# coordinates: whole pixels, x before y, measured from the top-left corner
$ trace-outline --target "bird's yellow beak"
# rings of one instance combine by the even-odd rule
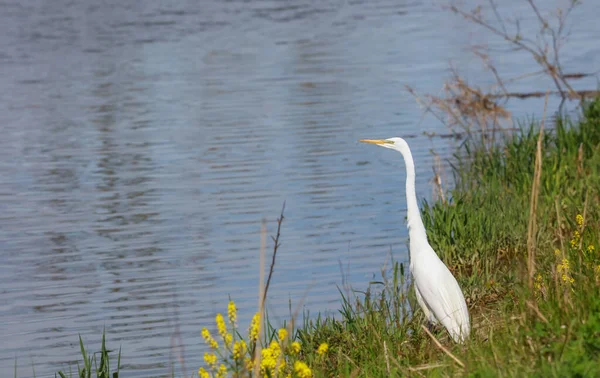
[[[374,144],[378,145],[387,144],[394,144],[394,142],[392,141],[379,139],[373,140],[367,139],[363,139],[358,141],[360,142]]]

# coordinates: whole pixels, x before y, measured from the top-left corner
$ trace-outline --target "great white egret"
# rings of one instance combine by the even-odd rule
[[[428,242],[425,228],[420,215],[415,190],[415,169],[412,154],[408,145],[404,139],[396,137],[382,140],[360,140],[360,142],[374,144],[400,152],[403,156],[406,167],[406,185],[407,219],[409,234],[410,260],[410,268],[413,279],[417,300],[428,320],[434,324],[441,322],[455,342],[464,342],[470,334],[470,323],[468,311],[463,294],[455,278],[446,266],[439,258]]]

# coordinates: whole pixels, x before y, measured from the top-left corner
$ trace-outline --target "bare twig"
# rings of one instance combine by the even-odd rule
[[[450,357],[460,366],[464,369],[465,364],[461,361],[455,356],[437,340],[431,332],[423,325],[421,325],[422,328],[428,335],[436,345],[441,350]]]
[[[537,305],[536,305],[529,301],[526,301],[526,305],[533,310],[544,323],[549,324],[549,322],[546,317],[542,314]]]
[[[498,12],[497,7],[493,0],[489,0],[489,2],[496,18],[496,19],[501,26],[504,34],[508,34],[506,28],[504,21],[503,21]]]
[[[266,297],[269,287],[274,270],[276,259],[277,252],[280,245],[279,241],[281,229],[281,225],[284,219],[285,201],[284,201],[281,212],[280,216],[277,220],[278,227],[277,228],[277,232],[275,237],[271,237],[274,242],[274,244],[271,264],[263,295],[263,303],[266,299]]]
[[[266,221],[263,219],[261,226],[260,269],[259,287],[259,327],[258,340],[262,340],[263,331],[264,313],[265,305],[268,291],[274,270],[277,252],[280,245],[279,240],[281,233],[281,225],[284,219],[285,201],[284,202],[282,208],[280,217],[276,220],[278,224],[276,236],[273,238],[274,244],[272,258],[266,283],[264,285],[266,254]],[[254,364],[253,376],[259,376],[262,344],[257,341],[253,356]]]
[[[411,371],[415,372],[423,370],[427,370],[436,368],[445,367],[448,365],[444,364],[438,363],[436,364],[427,364],[414,367],[408,367],[408,370]]]
[[[480,49],[474,49],[473,51],[475,55],[477,55],[483,62],[486,68],[491,71],[498,85],[502,89],[502,93],[507,94],[508,92],[496,68],[492,63],[490,58],[488,54],[483,53]]]

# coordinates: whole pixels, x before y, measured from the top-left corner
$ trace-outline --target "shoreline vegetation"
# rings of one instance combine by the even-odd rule
[[[582,117],[574,122],[559,117],[552,131],[543,129],[540,122],[532,122],[490,146],[477,139],[467,139],[454,157],[452,167],[456,185],[443,200],[422,203],[421,212],[430,243],[455,276],[464,292],[472,322],[472,335],[465,345],[454,344],[443,328],[427,328],[423,313],[417,306],[406,264],[395,262],[382,270],[381,280],[370,284],[366,291],[341,294],[342,307],[338,315],[306,319],[298,324],[294,316],[278,330],[270,323],[262,302],[248,330],[237,329],[237,312],[234,301],[200,332],[209,351],[199,358],[198,377],[303,377],[474,376],[600,376],[600,98],[582,105]],[[109,367],[104,340],[100,362],[87,355],[82,343],[81,349],[86,361],[77,376],[90,377],[95,368],[97,377],[118,377]],[[261,260],[265,261],[265,236],[263,232]],[[281,228],[283,212],[277,223]],[[73,376],[59,372],[60,377]],[[270,265],[275,264],[275,252]],[[263,290],[259,297],[267,297]]]

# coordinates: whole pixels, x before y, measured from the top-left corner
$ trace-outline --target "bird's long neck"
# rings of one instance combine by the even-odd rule
[[[411,152],[408,149],[402,152],[405,162],[407,175],[406,178],[406,189],[407,211],[407,220],[410,240],[411,244],[427,240],[426,232],[421,218],[416,195],[415,182],[415,168]],[[415,249],[412,247],[411,252]]]

